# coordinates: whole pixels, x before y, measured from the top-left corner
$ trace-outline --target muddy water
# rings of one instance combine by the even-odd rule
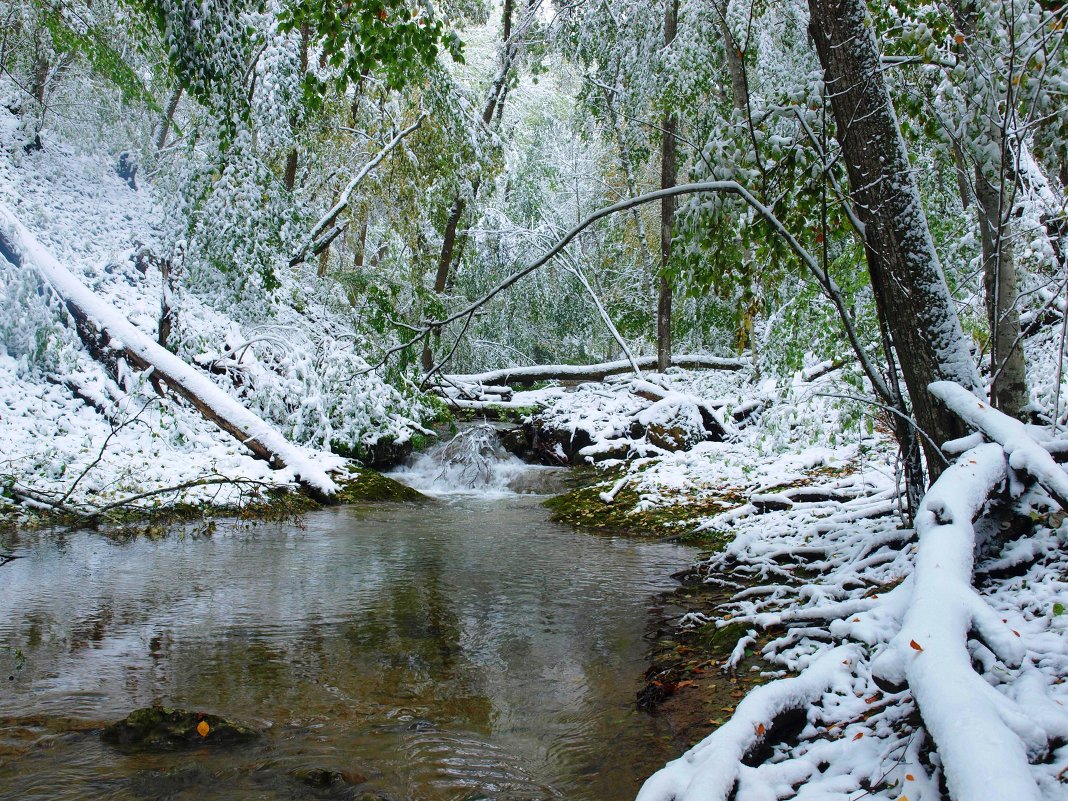
[[[643,636],[654,594],[670,587],[669,574],[693,559],[689,548],[588,536],[549,523],[538,497],[461,495],[423,506],[396,505],[323,510],[294,524],[220,525],[215,534],[115,543],[91,532],[6,535],[0,546],[24,556],[0,568],[0,799],[278,799],[387,797],[391,799],[577,799],[622,801],[633,797],[643,777],[676,754],[651,717],[634,709],[646,652]],[[267,732],[259,743],[220,753],[208,750],[158,755],[123,753],[100,741],[98,726],[151,703],[205,710],[255,725]],[[317,767],[344,774],[328,787],[309,787],[306,771]]]

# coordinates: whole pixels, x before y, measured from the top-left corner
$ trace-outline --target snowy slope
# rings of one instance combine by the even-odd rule
[[[219,475],[285,485],[294,481],[291,470],[274,471],[184,403],[160,398],[143,376],[127,372],[120,388],[81,346],[58,300],[41,291],[38,276],[0,261],[0,475],[40,492],[64,494],[88,467],[68,502],[96,504],[134,493]],[[312,293],[303,298],[310,321],[286,304],[275,303],[266,322],[270,332],[245,328],[222,298],[201,297],[189,290],[179,296],[178,324],[171,344],[185,360],[210,364],[216,356],[204,346],[248,345],[214,381],[295,440],[319,449],[333,442],[370,443],[383,434],[402,441],[420,427],[402,413],[421,410],[373,375],[352,376],[367,364],[354,352],[351,328],[337,310]],[[173,239],[149,185],[133,190],[113,171],[114,156],[44,136],[45,149],[27,154],[22,148],[16,118],[0,105],[0,200],[63,266],[149,338],[156,339],[164,283],[158,267],[137,257],[142,250],[164,258],[171,256]],[[183,500],[234,504],[248,488],[211,485],[182,492]],[[345,383],[334,399],[324,397],[329,379]],[[155,501],[168,502],[177,496],[165,495]]]

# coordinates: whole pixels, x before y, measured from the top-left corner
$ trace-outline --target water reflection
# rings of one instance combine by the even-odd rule
[[[642,640],[649,600],[693,554],[683,547],[590,537],[548,523],[537,498],[465,498],[429,505],[326,510],[308,516],[304,525],[221,526],[212,538],[113,543],[86,531],[58,539],[46,534],[20,534],[21,541],[1,543],[25,556],[0,570],[0,799],[217,799],[353,797],[372,791],[395,799],[631,798],[643,776],[672,756],[651,719],[633,709],[645,652]],[[255,724],[268,732],[262,743],[232,752],[147,756],[120,753],[101,743],[91,728],[152,703],[202,709]],[[309,767],[344,773],[345,780],[319,789],[306,784]]]

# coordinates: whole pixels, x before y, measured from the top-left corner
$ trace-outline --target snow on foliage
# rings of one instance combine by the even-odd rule
[[[11,139],[18,134],[11,115],[0,107],[0,148],[15,155],[0,159],[0,199],[62,265],[146,337],[155,341],[165,283],[156,262],[145,255],[171,259],[177,277],[171,300],[178,316],[168,344],[186,362],[200,365],[218,388],[278,428],[283,436],[316,449],[336,448],[359,456],[380,440],[403,442],[424,428],[418,423],[429,407],[383,382],[359,353],[370,346],[337,287],[305,287],[301,272],[286,273],[276,294],[234,304],[233,295],[209,281],[201,284],[182,272],[182,249],[170,244],[171,231],[155,194],[145,185],[134,191],[116,175],[106,154],[52,140],[44,151],[27,154]],[[0,259],[0,371],[4,375],[2,474],[38,489],[62,491],[96,458],[108,438],[104,455],[80,483],[71,501],[112,498],[139,490],[176,485],[210,475],[251,478],[272,485],[293,481],[292,471],[273,471],[183,403],[159,398],[144,376],[126,371],[120,387],[83,350],[61,303],[29,272]],[[185,499],[230,504],[239,501],[243,488],[211,486],[187,490]]]

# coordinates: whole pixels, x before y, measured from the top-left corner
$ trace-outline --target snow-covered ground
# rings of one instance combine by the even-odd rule
[[[647,781],[639,801],[682,801],[875,798],[920,801],[986,797],[1062,800],[1068,788],[1068,523],[1047,494],[1035,489],[1017,500],[1012,514],[972,527],[987,491],[1028,464],[1005,453],[1035,447],[1027,437],[1044,433],[1001,418],[1018,442],[980,445],[960,458],[928,495],[912,530],[904,522],[895,456],[888,437],[863,425],[844,425],[852,416],[849,385],[832,374],[821,379],[755,387],[741,374],[672,372],[669,376],[621,377],[558,397],[540,419],[593,440],[577,456],[597,459],[630,441],[630,458],[601,460],[600,465],[616,468],[599,486],[603,504],[626,505],[637,521],[649,509],[678,513],[680,525],[713,535],[725,547],[694,568],[706,584],[734,591],[732,598],[712,612],[694,610],[678,619],[680,629],[740,629],[738,644],[723,669],[732,670],[747,650],[760,652],[763,684],[741,701],[730,720]],[[727,434],[680,451],[656,447],[642,431],[655,422],[671,427],[686,419],[685,402],[713,407]],[[801,730],[752,759],[777,720],[790,708],[803,715]],[[758,425],[736,419],[757,400]],[[1018,496],[1021,484],[1010,476],[1009,486]]]
[[[56,500],[80,508],[96,507],[133,494],[200,481],[214,482],[146,499],[148,505],[182,501],[235,505],[264,487],[292,485],[292,469],[274,470],[174,395],[159,396],[145,375],[124,369],[118,383],[84,350],[60,301],[49,291],[35,270],[17,268],[0,258],[0,480]],[[275,299],[258,303],[265,318],[256,321],[225,295],[185,290],[171,297],[178,316],[168,345],[187,361],[213,368],[214,382],[313,455],[338,444],[354,452],[384,437],[402,442],[421,429],[418,419],[428,411],[419,401],[406,398],[374,374],[363,374],[367,364],[356,349],[366,338],[356,333],[337,287],[304,287],[300,274],[286,274]],[[143,256],[174,257],[176,240],[149,185],[134,190],[114,172],[115,157],[84,143],[71,143],[45,136],[43,151],[25,152],[15,116],[0,104],[0,202],[60,264],[145,335],[155,341],[165,287],[159,267]],[[220,478],[243,479],[243,484],[217,483]]]

